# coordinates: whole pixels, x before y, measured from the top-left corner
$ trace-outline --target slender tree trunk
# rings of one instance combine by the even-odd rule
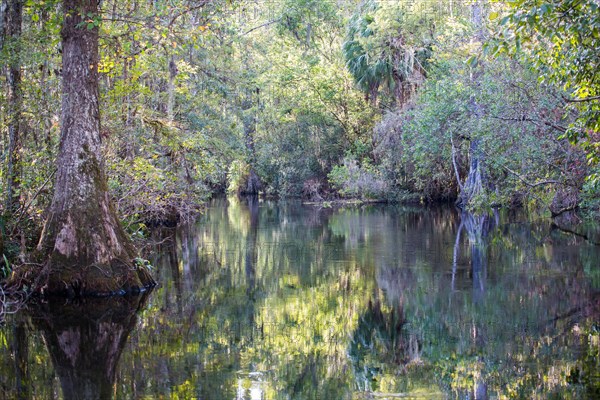
[[[247,181],[245,187],[241,188],[241,194],[257,195],[262,188],[262,184],[258,176],[255,171],[256,159],[255,147],[256,117],[256,112],[253,107],[255,102],[253,98],[256,93],[257,98],[256,103],[258,102],[258,90],[247,93],[242,105],[243,118],[244,138],[246,149],[248,165],[250,166]]]
[[[483,171],[484,156],[481,150],[481,140],[476,137],[472,137],[470,142],[469,155],[470,162],[468,175],[464,184],[461,188],[461,192],[457,202],[457,206],[465,210],[473,199],[484,192],[485,182]],[[479,0],[473,3],[472,10],[471,19],[476,28],[476,32],[475,39],[481,43],[483,40],[483,7]],[[474,116],[477,121],[477,129],[480,130],[481,122],[483,115],[481,108],[473,95],[470,101],[470,107]],[[475,136],[479,133],[475,131]]]
[[[6,0],[2,0],[1,2],[0,0],[0,49],[2,49],[4,45],[4,44],[5,36],[4,38],[5,30],[5,16],[8,6],[8,4]]]
[[[21,77],[20,46],[23,0],[9,0],[2,5],[3,11],[3,34],[3,46],[9,46],[10,57],[6,72],[6,78],[8,86],[7,100],[8,116],[8,138],[5,204],[5,211],[10,215],[19,208],[18,188],[19,184],[19,158],[21,143],[20,125],[21,121],[22,98]]]
[[[106,294],[122,291],[136,291],[143,287],[155,284],[146,270],[132,265],[135,254],[133,247],[118,220],[109,196],[101,152],[100,122],[98,92],[98,26],[89,26],[84,20],[98,15],[98,0],[63,0],[64,17],[62,31],[63,82],[60,147],[57,162],[57,176],[54,196],[38,248],[40,255],[49,255],[49,262],[41,278],[41,287],[35,289],[45,292],[73,295]]]
[[[167,91],[168,98],[167,101],[167,117],[169,122],[174,122],[175,94],[175,81],[177,74],[177,67],[174,56],[172,54],[169,59],[169,77]]]
[[[52,73],[50,68],[49,57],[46,57],[41,65],[40,78],[41,103],[44,110],[42,116],[44,133],[43,138],[45,145],[45,150],[50,157],[53,157],[52,134],[52,115],[50,103],[54,89],[52,83],[50,82]],[[40,22],[40,28],[43,35],[49,35],[47,25],[50,16],[48,10],[44,8],[41,12]]]

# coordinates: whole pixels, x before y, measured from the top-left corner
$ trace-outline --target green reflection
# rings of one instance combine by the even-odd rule
[[[153,263],[161,276],[161,286],[152,295],[124,349],[112,390],[116,398],[291,399],[444,398],[596,398],[600,386],[598,264],[600,250],[543,222],[531,223],[517,215],[476,217],[441,208],[429,209],[373,206],[334,210],[304,207],[296,203],[276,203],[250,198],[213,203],[197,224],[156,233]],[[51,398],[60,382],[49,369],[48,354],[38,342],[41,335],[26,323],[0,329],[4,397],[15,397],[25,381],[31,398]]]

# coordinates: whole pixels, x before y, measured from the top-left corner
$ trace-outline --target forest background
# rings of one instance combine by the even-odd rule
[[[599,219],[600,89],[600,11],[596,0],[517,0],[509,2],[418,0],[409,1],[301,0],[261,1],[189,0],[117,1],[101,1],[101,14],[87,18],[82,29],[100,27],[100,56],[101,136],[109,191],[123,225],[133,237],[143,237],[151,225],[194,218],[209,197],[222,192],[303,198],[312,202],[348,198],[391,201],[456,202],[461,208],[479,212],[494,207],[523,207],[555,216],[574,209],[586,218]],[[25,260],[39,238],[52,196],[60,131],[61,95],[61,5],[55,0],[3,0],[0,19],[0,146],[3,161],[0,169],[2,274],[8,275],[12,259]]]

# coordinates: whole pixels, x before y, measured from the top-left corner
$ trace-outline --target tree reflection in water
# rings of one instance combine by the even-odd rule
[[[499,224],[494,216],[481,218],[457,213],[452,209],[371,206],[340,209],[303,207],[293,203],[277,203],[250,198],[212,204],[199,223],[156,234],[157,249],[152,263],[161,279],[140,319],[144,329],[127,330],[136,318],[119,317],[116,307],[81,312],[72,305],[51,307],[75,322],[61,323],[61,317],[39,316],[34,325],[22,314],[0,329],[0,398],[58,398],[61,385],[80,392],[92,387],[117,398],[302,399],[433,398],[599,398],[598,362],[600,299],[599,248],[552,229],[549,222],[502,215]],[[118,353],[111,353],[126,336],[130,336],[114,379]],[[93,357],[95,370],[105,376],[86,376]],[[54,372],[43,340],[47,342],[58,373]],[[77,321],[85,313],[101,322]],[[87,359],[67,355],[88,353]]]
[[[469,243],[473,297],[474,303],[480,303],[484,301],[486,286],[488,260],[487,255],[487,240],[492,230],[498,223],[499,218],[498,212],[494,209],[494,216],[487,214],[475,214],[468,212],[462,212],[460,218],[460,224],[457,232],[453,257],[452,286],[452,290],[455,290],[455,281],[457,262],[459,256],[461,235],[464,229],[467,233]],[[468,394],[470,399],[483,400],[488,399],[488,390],[485,378],[477,367],[472,373],[473,379],[473,383]],[[475,344],[479,348],[484,348],[486,344],[484,336],[479,334],[479,329],[476,323],[472,323],[472,334]],[[481,365],[482,361],[479,358],[474,365],[477,366]]]
[[[129,335],[136,324],[138,312],[145,302],[145,296],[130,296],[89,300],[83,303],[58,304],[53,302],[31,306],[28,310],[35,328],[41,332],[60,383],[64,399],[111,399],[115,392],[115,379],[119,360]]]

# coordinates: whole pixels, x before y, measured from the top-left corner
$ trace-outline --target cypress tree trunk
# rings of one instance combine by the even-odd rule
[[[146,270],[134,267],[132,263],[135,256],[134,248],[118,221],[109,196],[101,152],[100,121],[98,95],[98,26],[88,24],[98,13],[98,0],[63,0],[64,20],[62,30],[63,84],[60,145],[57,163],[57,177],[53,199],[38,248],[40,255],[50,256],[37,290],[48,293],[57,293],[70,295],[109,294],[121,291],[136,291],[143,287],[152,286],[154,282]]]
[[[482,171],[482,165],[484,161],[484,158],[479,147],[480,145],[480,139],[472,138],[470,143],[469,154],[470,159],[469,166],[469,171],[465,182],[462,186],[462,190],[456,204],[460,209],[465,210],[468,206],[472,199],[484,192],[484,181]],[[482,118],[478,114],[476,118]]]

